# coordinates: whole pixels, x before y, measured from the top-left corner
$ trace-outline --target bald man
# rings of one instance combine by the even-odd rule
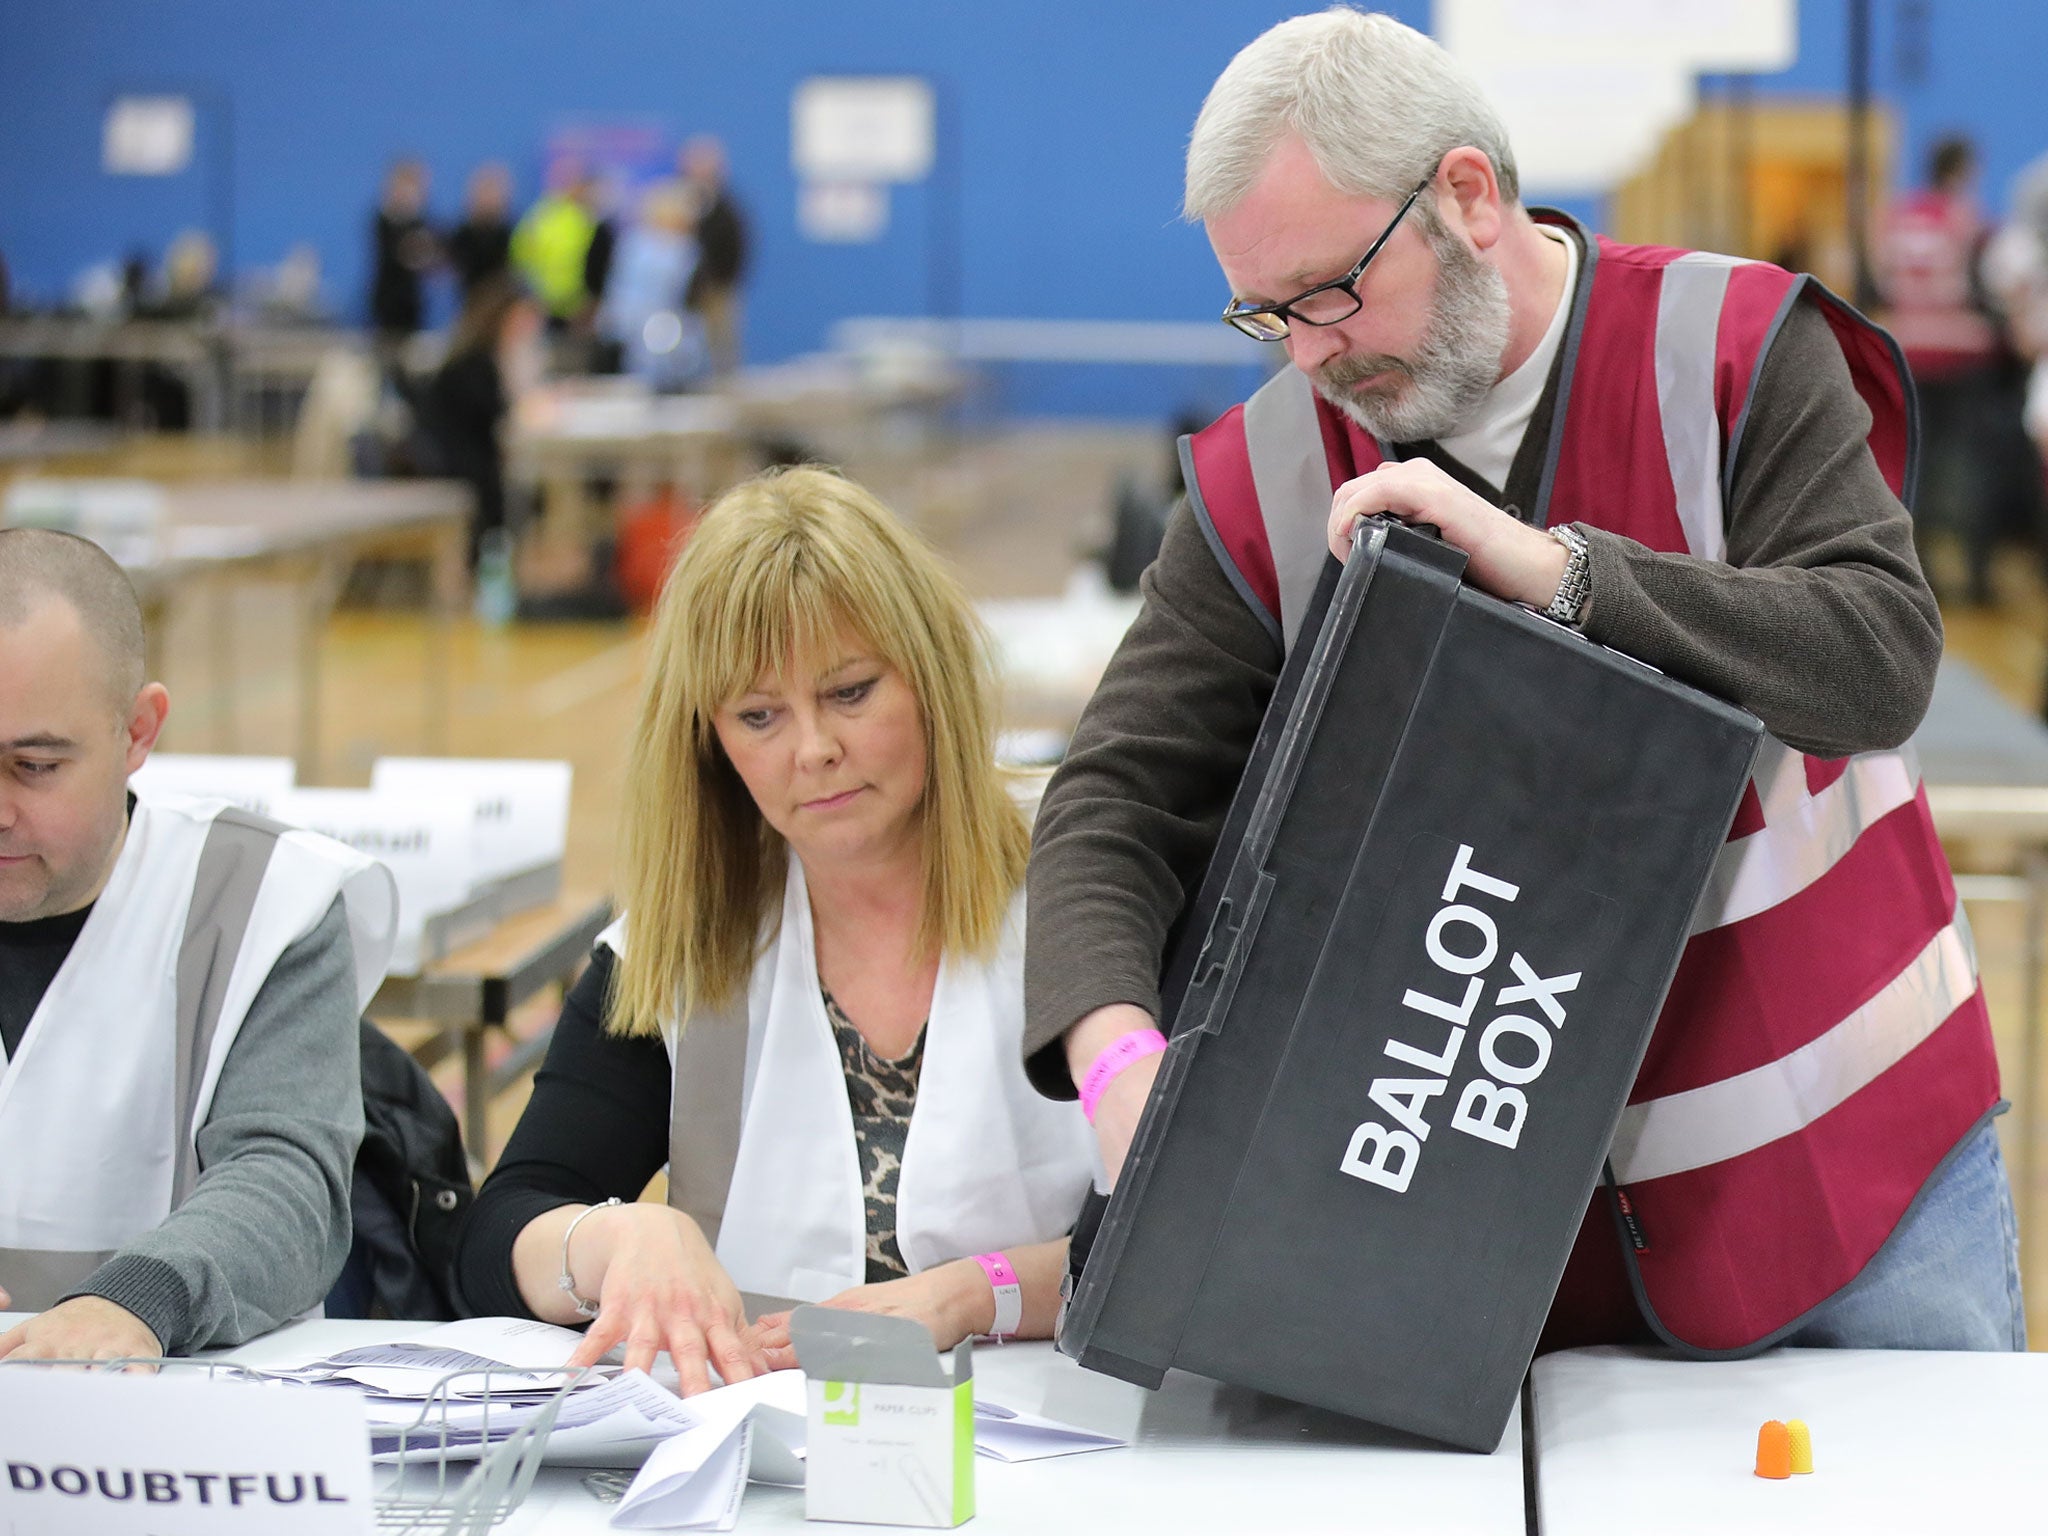
[[[362,1122],[356,1021],[389,956],[396,903],[389,872],[338,844],[207,801],[138,798],[127,785],[156,742],[170,706],[164,686],[145,680],[141,612],[124,573],[97,545],[47,530],[0,529],[0,1307],[37,1315],[0,1335],[0,1357],[101,1358],[171,1354],[240,1341],[319,1305],[350,1245],[348,1190]]]

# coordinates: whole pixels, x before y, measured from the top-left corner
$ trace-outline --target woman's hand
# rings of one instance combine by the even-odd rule
[[[995,1321],[994,1295],[986,1274],[972,1259],[951,1261],[907,1277],[850,1288],[821,1304],[831,1307],[915,1318],[928,1328],[939,1351],[948,1350],[969,1336],[986,1332]],[[763,1315],[752,1326],[750,1342],[763,1353],[768,1369],[791,1369],[798,1364],[789,1334],[789,1311]]]
[[[643,1202],[592,1209],[571,1236],[568,1260],[578,1296],[597,1299],[600,1311],[568,1363],[572,1368],[593,1364],[623,1342],[625,1367],[645,1370],[664,1350],[672,1357],[684,1396],[709,1389],[710,1365],[728,1382],[746,1380],[764,1369],[760,1352],[742,1339],[746,1324],[740,1295],[694,1221],[667,1206]],[[563,1231],[586,1207],[565,1205],[531,1221],[515,1243],[514,1263],[522,1294],[538,1317],[571,1324],[577,1319],[571,1299],[559,1289]]]

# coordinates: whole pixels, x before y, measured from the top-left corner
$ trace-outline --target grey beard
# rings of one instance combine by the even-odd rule
[[[1430,242],[1440,262],[1425,333],[1413,355],[1403,358],[1384,353],[1342,357],[1315,371],[1314,388],[1381,442],[1412,442],[1453,436],[1498,381],[1509,332],[1510,310],[1505,281],[1498,272],[1448,233]],[[1377,373],[1404,374],[1407,386],[1394,395],[1355,395],[1349,387]]]

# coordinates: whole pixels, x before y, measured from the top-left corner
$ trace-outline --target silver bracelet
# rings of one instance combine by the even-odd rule
[[[561,1272],[557,1282],[557,1287],[569,1297],[579,1317],[590,1319],[598,1315],[601,1305],[596,1301],[588,1300],[577,1293],[570,1265],[570,1241],[578,1225],[595,1211],[618,1206],[624,1203],[617,1197],[611,1197],[600,1204],[587,1206],[573,1218],[564,1231],[562,1242]]]

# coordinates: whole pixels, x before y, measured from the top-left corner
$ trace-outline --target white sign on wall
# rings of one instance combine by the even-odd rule
[[[325,1387],[292,1388],[186,1377],[67,1372],[14,1364],[0,1371],[0,1529],[21,1536],[363,1536],[375,1529],[364,1400],[357,1392]]]
[[[889,194],[887,186],[870,181],[806,180],[799,187],[798,228],[805,239],[820,243],[870,243],[880,238],[887,228],[889,210]]]
[[[102,164],[108,174],[163,176],[182,173],[191,163],[194,141],[194,113],[191,101],[183,96],[121,96],[110,107],[103,125]]]
[[[792,166],[800,178],[813,181],[874,182],[915,182],[930,174],[935,145],[935,98],[929,82],[915,76],[818,76],[799,84],[792,98]]]

